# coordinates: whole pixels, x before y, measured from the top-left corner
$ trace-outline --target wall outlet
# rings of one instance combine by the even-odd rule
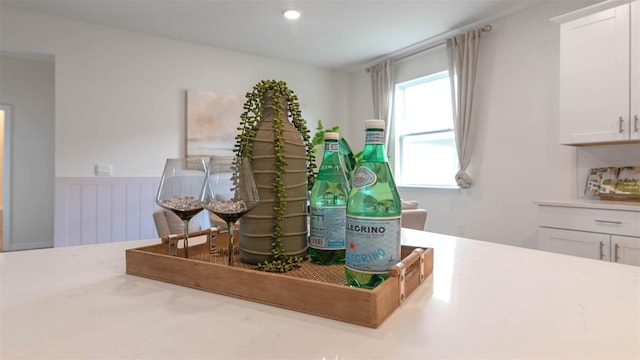
[[[465,232],[464,225],[458,225],[457,231],[457,235],[464,235],[464,230]]]
[[[113,166],[110,164],[99,164],[95,165],[95,175],[98,176],[112,176],[113,172]]]

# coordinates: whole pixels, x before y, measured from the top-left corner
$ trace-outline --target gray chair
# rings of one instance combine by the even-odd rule
[[[402,216],[401,214],[402,227],[407,228],[415,229],[424,231],[427,215],[427,210],[418,208],[418,202],[413,200],[411,201],[402,200]]]
[[[427,215],[427,210],[423,209],[407,209],[403,210],[402,209],[401,222],[403,228],[409,228],[424,231]]]
[[[163,209],[158,209],[153,213],[153,217],[157,232],[159,237],[162,237],[174,234],[183,234],[183,225],[181,220],[178,216],[171,212],[167,210]],[[192,232],[201,230],[201,225],[193,218],[189,225],[189,232]]]

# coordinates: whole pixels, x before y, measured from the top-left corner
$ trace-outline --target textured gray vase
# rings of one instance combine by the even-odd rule
[[[272,235],[275,221],[273,208],[275,196],[273,188],[273,182],[275,177],[276,157],[274,146],[273,117],[273,91],[265,93],[263,115],[254,140],[252,156],[253,173],[261,201],[260,205],[240,219],[239,234],[239,245],[241,261],[251,264],[256,264],[273,258],[271,251]],[[288,256],[304,256],[307,252],[307,198],[308,194],[307,185],[307,161],[305,144],[301,135],[289,120],[286,99],[280,99],[284,110],[281,116],[284,124],[285,152],[285,158],[287,163],[283,177],[286,194],[286,211],[282,225],[283,229],[282,243]]]

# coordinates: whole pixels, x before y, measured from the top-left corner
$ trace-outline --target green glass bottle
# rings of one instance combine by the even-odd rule
[[[346,254],[345,273],[347,282],[349,286],[372,289],[381,284],[388,276],[389,268],[400,260],[401,201],[388,162],[384,146],[385,136],[385,122],[381,120],[366,120],[366,137],[363,155],[360,165],[356,170],[352,182],[352,188],[349,194],[346,212]]]
[[[323,265],[344,264],[345,258],[345,231],[346,221],[345,216],[347,199],[350,189],[348,181],[339,151],[339,134],[334,132],[328,132],[323,135],[325,140],[323,158],[310,197],[310,222],[309,255],[312,262]]]

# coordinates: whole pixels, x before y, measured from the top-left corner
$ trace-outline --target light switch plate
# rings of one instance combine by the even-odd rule
[[[97,164],[95,167],[95,175],[98,176],[112,176],[113,172],[113,166],[110,164]]]

